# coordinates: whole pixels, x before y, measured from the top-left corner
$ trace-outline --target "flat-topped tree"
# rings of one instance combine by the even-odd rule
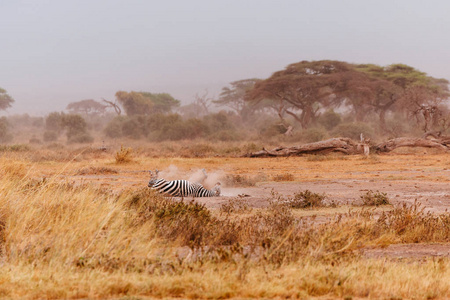
[[[429,76],[425,73],[405,64],[394,64],[384,67],[370,64],[355,65],[355,69],[368,75],[373,81],[372,94],[367,99],[369,104],[374,107],[379,116],[381,129],[386,129],[385,122],[385,116],[388,111],[399,111],[405,114],[415,115],[423,106],[428,107],[437,107],[449,97],[448,80],[444,79],[439,79]],[[424,125],[425,131],[430,125]]]
[[[1,88],[0,89],[0,110],[5,110],[10,107],[11,107],[11,105],[14,101],[14,100],[7,92],[7,91]]]
[[[285,113],[293,116],[295,120],[299,122],[303,128],[307,128],[318,116],[320,108],[329,106],[342,99],[333,96],[336,91],[345,87],[343,83],[347,73],[354,71],[352,65],[344,62],[327,60],[320,61],[304,61],[287,66],[284,70],[276,72],[268,79],[257,82],[252,90],[246,94],[246,100],[252,103],[257,103],[269,99],[276,105],[271,107],[277,107],[278,113],[281,119]]]
[[[238,116],[244,118],[253,111],[254,107],[252,108],[249,101],[245,101],[245,94],[249,91],[254,87],[257,82],[262,80],[253,78],[251,79],[245,79],[232,82],[228,86],[223,88],[217,100],[211,101],[218,106],[224,106],[229,108],[236,112]]]
[[[175,107],[180,105],[180,101],[173,98],[170,94],[164,93],[159,93],[137,92],[133,91],[129,92],[121,91],[116,92],[116,98],[118,102],[122,105],[127,115],[149,115],[155,113],[169,113]]]
[[[66,109],[70,111],[71,113],[75,114],[80,113],[88,115],[91,114],[101,114],[105,113],[107,106],[100,103],[92,99],[85,99],[87,100],[83,100],[69,103]]]
[[[267,106],[273,108],[278,114],[283,122],[286,114],[290,115],[301,124],[302,128],[306,128],[315,121],[323,109],[330,108],[344,104],[352,107],[356,121],[363,121],[370,112],[378,113],[381,130],[386,131],[386,114],[390,111],[401,111],[407,114],[422,114],[424,118],[436,111],[440,104],[448,98],[449,93],[447,80],[434,78],[409,66],[402,64],[395,64],[384,67],[371,64],[353,64],[337,61],[323,60],[321,61],[304,61],[287,66],[284,70],[276,72],[269,78],[256,83],[254,87],[246,93],[245,99],[251,103],[260,103],[265,102]],[[430,124],[423,127],[429,129]],[[435,113],[434,120],[439,114]],[[435,121],[424,121],[430,123]]]

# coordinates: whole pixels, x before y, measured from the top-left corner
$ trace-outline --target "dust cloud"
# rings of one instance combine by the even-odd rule
[[[158,177],[167,180],[187,180],[194,183],[198,183],[202,184],[205,188],[210,189],[215,186],[216,182],[220,182],[223,188],[224,183],[225,173],[223,170],[217,170],[195,169],[190,171],[186,173],[180,170],[177,166],[173,165],[169,165],[169,167],[163,170],[161,170]]]

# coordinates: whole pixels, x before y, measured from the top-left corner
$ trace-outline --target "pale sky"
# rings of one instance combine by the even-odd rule
[[[210,96],[218,96],[222,87],[232,81],[249,78],[266,78],[290,64],[304,60],[334,59],[355,63],[373,63],[381,65],[405,63],[436,77],[450,79],[450,1],[386,0],[371,1],[353,0],[307,0],[290,1],[284,0],[163,0],[153,1],[121,0],[0,0],[0,84],[16,101],[6,114],[25,113],[42,115],[49,112],[64,110],[68,103],[86,99],[113,99],[117,90],[131,91],[166,92],[185,103],[193,101],[196,93],[203,94],[207,88]]]

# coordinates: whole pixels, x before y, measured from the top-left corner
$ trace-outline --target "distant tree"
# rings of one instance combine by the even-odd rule
[[[180,101],[173,98],[170,94],[166,93],[158,93],[140,92],[143,96],[149,99],[153,104],[153,108],[152,113],[168,113],[172,112],[172,109],[179,106],[180,105]]]
[[[186,105],[181,106],[176,110],[185,118],[199,118],[208,114],[209,114],[209,109],[211,105],[212,98],[208,96],[208,92],[206,89],[205,91],[201,96],[198,92],[195,96],[195,101]]]
[[[133,92],[118,91],[115,96],[117,100],[123,107],[127,115],[132,116],[132,115],[149,114],[152,112],[153,105],[154,105],[152,101],[147,97],[143,96],[142,93],[131,91]]]
[[[192,103],[187,104],[179,107],[177,110],[178,113],[184,117],[182,118],[189,119],[194,118],[198,118],[204,115],[205,114],[202,107],[197,103],[196,102],[192,102]]]
[[[1,88],[0,89],[0,110],[4,110],[10,107],[11,107],[11,105],[14,101],[14,100],[7,92],[7,91]]]
[[[287,66],[284,70],[276,72],[268,79],[257,82],[254,87],[246,95],[246,100],[255,103],[268,99],[272,100],[278,108],[278,114],[282,119],[283,113],[291,115],[305,129],[317,119],[319,111],[322,107],[327,107],[340,98],[332,97],[337,89],[341,87],[342,78],[343,74],[352,70],[352,66],[344,62],[324,60],[310,62],[304,61]]]
[[[119,103],[123,106],[127,115],[147,115],[155,113],[166,113],[171,112],[172,108],[178,106],[180,102],[167,93],[154,94],[146,92],[133,92],[118,91],[116,94],[116,98]]]
[[[64,125],[63,123],[63,119],[65,114],[61,112],[51,112],[45,119],[45,127],[47,131],[52,131],[58,133],[60,133],[63,129]]]
[[[386,67],[382,67],[374,65],[356,65],[356,69],[370,76],[372,81],[370,85],[371,93],[368,98],[370,104],[379,115],[380,127],[386,131],[386,120],[385,116],[388,111],[402,111],[406,113],[413,111],[417,111],[417,108],[423,105],[428,106],[424,103],[431,102],[436,102],[437,99],[443,99],[448,97],[448,81],[444,79],[436,79],[410,66],[403,64],[393,64]],[[432,98],[436,100],[429,100]]]
[[[92,142],[93,138],[88,134],[87,128],[87,124],[83,117],[79,115],[73,114],[63,115],[62,122],[63,126],[66,130],[66,135],[69,143],[72,142],[80,142],[78,143]]]
[[[445,130],[445,126],[442,125],[446,123],[447,115],[446,117],[447,111],[443,104],[448,98],[448,80],[447,83],[444,87],[434,89],[424,86],[414,86],[406,89],[399,101],[401,106],[406,107],[408,115],[414,117],[417,123],[425,133],[432,130],[439,130],[441,126],[443,130]],[[442,79],[438,81],[442,83]]]
[[[206,89],[202,96],[197,93],[195,96],[195,100],[194,103],[201,111],[200,115],[204,115],[209,114],[209,108],[211,104],[212,98],[208,96],[208,92]]]
[[[100,103],[92,99],[86,99],[88,100],[83,100],[75,102],[69,103],[66,109],[70,111],[70,113],[76,114],[78,113],[87,114],[85,115],[92,114],[104,114],[107,106]]]
[[[431,77],[422,72],[404,64],[395,64],[384,67],[371,64],[353,64],[337,61],[324,60],[322,61],[304,61],[287,66],[284,70],[276,72],[269,78],[256,83],[253,88],[246,93],[245,100],[254,103],[260,103],[264,101],[277,112],[284,125],[284,115],[291,115],[305,130],[310,124],[315,122],[322,111],[344,104],[352,108],[356,121],[362,122],[370,112],[378,114],[380,127],[383,131],[387,131],[386,122],[386,115],[390,112],[416,112],[416,116],[421,115],[424,122],[424,129],[430,129],[442,113],[436,108],[449,96],[448,81]],[[224,95],[231,94],[231,89],[227,89]]]
[[[103,98],[101,99],[107,104],[106,106],[108,107],[112,107],[114,109],[118,116],[120,116],[122,111],[122,110],[119,105],[115,102],[109,101]]]
[[[250,103],[245,101],[245,97],[246,93],[254,87],[257,82],[262,81],[259,79],[252,78],[254,79],[247,79],[231,82],[229,87],[223,87],[219,99],[212,101],[218,106],[224,106],[229,108],[235,111],[239,116],[244,117],[252,111]]]
[[[87,124],[85,120],[82,116],[75,114],[65,114],[62,112],[52,112],[46,117],[45,122],[45,126],[46,130],[43,137],[45,141],[52,141],[56,140],[61,133],[65,131],[67,138],[68,142],[78,142],[82,143],[87,142],[92,142],[93,138],[89,134],[87,128]]]

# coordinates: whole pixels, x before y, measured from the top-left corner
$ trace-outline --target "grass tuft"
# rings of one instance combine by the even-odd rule
[[[133,152],[132,148],[124,148],[122,144],[121,149],[117,151],[115,155],[115,160],[117,164],[119,164],[128,163],[132,161],[132,152]]]
[[[374,192],[370,190],[365,193],[365,194],[360,196],[362,203],[363,206],[372,206],[389,205],[391,204],[388,197],[387,198],[387,193],[380,192],[378,191]]]

